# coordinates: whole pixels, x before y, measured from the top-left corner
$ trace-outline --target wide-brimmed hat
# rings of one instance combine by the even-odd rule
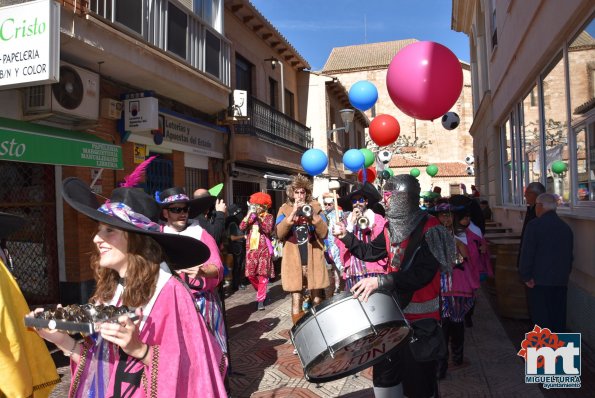
[[[194,218],[203,213],[216,203],[217,197],[209,195],[202,196],[191,200],[183,188],[177,187],[173,187],[159,192],[158,190],[155,194],[155,198],[161,207],[163,209],[164,209],[174,204],[181,203],[186,203],[189,207],[188,218]],[[160,213],[160,217],[162,218]]]
[[[191,237],[175,234],[162,233],[157,222],[161,209],[157,202],[149,195],[137,188],[121,187],[113,190],[111,198],[104,204],[100,205],[95,194],[91,190],[88,185],[78,178],[71,177],[64,180],[62,186],[62,194],[66,202],[77,211],[96,221],[106,224],[125,231],[149,236],[160,244],[169,261],[170,268],[176,269],[183,268],[204,263],[210,256],[210,250],[205,244]]]
[[[338,199],[338,204],[342,207],[344,211],[351,211],[353,208],[352,202],[352,198],[356,196],[364,196],[368,202],[367,207],[371,208],[382,199],[381,195],[375,187],[370,182],[366,182],[362,185],[355,185],[353,190],[349,194],[344,197]]]
[[[25,219],[20,216],[8,213],[0,212],[0,240],[7,237],[21,228],[25,223]]]

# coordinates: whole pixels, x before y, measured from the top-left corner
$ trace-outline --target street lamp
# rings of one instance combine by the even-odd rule
[[[339,111],[339,112],[344,125],[344,127],[337,128],[330,130],[327,131],[327,138],[330,139],[332,133],[336,131],[346,131],[348,134],[351,128],[351,125],[353,122],[355,111],[352,109],[343,109]]]
[[[274,57],[271,57],[263,60],[266,62],[270,62],[272,70],[276,69],[276,65],[280,65],[280,74],[281,86],[280,84],[281,92],[280,98],[281,100],[281,112],[285,114],[285,107],[284,86],[284,72],[283,63],[280,62],[280,60]]]

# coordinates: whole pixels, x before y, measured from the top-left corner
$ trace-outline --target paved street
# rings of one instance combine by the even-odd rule
[[[230,338],[232,371],[231,384],[231,397],[240,398],[257,397],[261,398],[306,397],[373,397],[370,369],[337,381],[321,384],[313,384],[306,381],[297,355],[293,355],[293,347],[288,340],[291,324],[289,295],[282,291],[280,281],[271,283],[265,311],[256,311],[255,296],[253,289],[240,290],[226,299],[227,315]],[[509,337],[516,327],[505,321],[506,331],[490,304],[488,294],[480,290],[472,328],[466,329],[465,360],[462,366],[449,369],[447,376],[440,384],[441,397],[556,397],[589,396],[589,390],[570,391],[558,390],[545,391],[534,385],[524,383],[524,364],[516,354],[519,348],[517,343],[513,344]],[[61,355],[56,355],[62,366],[60,370],[63,380],[51,397],[66,397],[69,380],[68,370]],[[592,363],[583,355],[583,382],[593,376]],[[522,322],[516,322],[517,333]]]

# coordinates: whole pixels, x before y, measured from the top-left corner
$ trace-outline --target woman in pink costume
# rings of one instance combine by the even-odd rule
[[[67,203],[77,211],[100,223],[94,238],[94,249],[90,259],[97,281],[96,290],[91,300],[92,304],[123,305],[135,310],[136,320],[128,315],[120,315],[115,322],[104,322],[97,325],[98,332],[79,341],[60,331],[44,329],[37,331],[43,338],[57,345],[71,360],[72,376],[69,397],[94,398],[129,397],[227,397],[222,378],[226,370],[225,357],[200,315],[196,311],[192,296],[187,289],[172,273],[169,267],[182,268],[206,262],[210,255],[209,249],[201,242],[186,236],[161,233],[157,223],[160,207],[153,198],[130,185],[115,189],[108,201],[101,205],[86,183],[73,177],[63,181],[62,194]]]
[[[246,233],[246,276],[256,291],[257,310],[265,310],[264,302],[266,298],[267,289],[269,278],[274,278],[274,268],[272,260],[273,252],[271,237],[274,225],[274,216],[267,211],[272,205],[272,200],[269,194],[258,192],[250,196],[248,205],[249,209],[246,216],[241,222],[239,228]]]

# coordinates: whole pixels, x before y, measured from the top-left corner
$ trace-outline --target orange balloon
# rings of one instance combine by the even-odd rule
[[[400,126],[396,118],[390,115],[382,114],[374,118],[370,124],[369,129],[370,138],[380,147],[387,146],[393,143],[398,139],[400,132]]]

